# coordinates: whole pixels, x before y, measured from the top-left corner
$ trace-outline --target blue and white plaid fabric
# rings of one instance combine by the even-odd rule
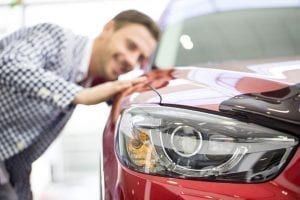
[[[31,169],[31,163],[40,156],[57,136],[60,131],[68,120],[74,108],[72,101],[76,93],[80,91],[82,87],[76,84],[79,75],[82,75],[79,69],[83,57],[87,49],[88,38],[81,36],[75,34],[58,26],[50,24],[41,24],[27,28],[23,28],[0,40],[0,160],[5,161],[7,170],[21,200],[32,199],[29,186],[29,176]]]

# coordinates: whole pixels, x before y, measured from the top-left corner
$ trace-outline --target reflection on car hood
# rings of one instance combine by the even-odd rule
[[[261,114],[271,118],[284,120],[291,123],[300,124],[300,84],[298,84],[300,75],[300,62],[294,62],[287,64],[287,62],[282,64],[259,65],[251,66],[252,72],[249,71],[245,72],[239,71],[239,72],[222,69],[213,69],[194,67],[179,67],[172,71],[172,79],[168,81],[168,86],[156,89],[161,97],[161,104],[168,104],[202,108],[217,111],[238,111],[251,112],[257,114]]]

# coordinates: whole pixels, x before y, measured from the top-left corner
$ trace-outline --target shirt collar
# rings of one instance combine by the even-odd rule
[[[88,39],[87,43],[83,51],[84,53],[80,62],[78,69],[78,74],[76,78],[76,82],[80,82],[87,78],[88,70],[90,62],[92,51],[94,40],[95,39]]]

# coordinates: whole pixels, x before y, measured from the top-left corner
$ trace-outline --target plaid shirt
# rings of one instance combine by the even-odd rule
[[[71,103],[76,93],[83,88],[76,83],[82,78],[80,68],[81,60],[86,52],[87,48],[88,38],[73,34],[73,33],[58,26],[50,24],[40,24],[35,26],[21,29],[0,40],[0,161],[4,160],[12,182],[18,193],[19,199],[26,200],[32,198],[30,192],[29,177],[31,169],[31,163],[40,156],[57,136],[71,115],[74,107]]]

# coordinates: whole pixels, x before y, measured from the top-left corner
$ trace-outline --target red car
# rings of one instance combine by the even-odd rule
[[[300,150],[299,146],[300,126],[300,1],[272,0],[214,0],[179,0],[170,2],[161,19],[163,34],[146,76],[150,79],[147,84],[141,84],[125,91],[115,98],[103,135],[103,147],[101,175],[102,179],[101,187],[103,199],[150,200],[160,199],[169,200],[181,199],[196,200],[230,200],[235,199],[300,200]]]

